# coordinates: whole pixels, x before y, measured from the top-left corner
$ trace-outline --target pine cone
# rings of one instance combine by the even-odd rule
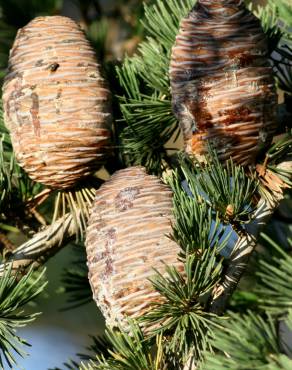
[[[231,157],[239,164],[246,165],[253,164],[259,151],[270,143],[276,126],[276,96],[272,71],[268,61],[268,51],[267,42],[259,21],[253,14],[246,9],[242,0],[223,0],[219,1],[199,0],[188,16],[182,20],[179,33],[172,51],[170,71],[173,110],[183,130],[187,153],[194,154],[199,160],[206,152],[206,145],[207,139],[216,150],[220,159],[225,160]]]
[[[155,274],[153,268],[163,273],[166,264],[182,269],[182,263],[178,261],[177,256],[180,247],[167,236],[172,232],[171,224],[173,220],[172,211],[172,194],[170,189],[154,176],[147,175],[143,167],[132,167],[117,172],[97,191],[87,231],[86,246],[89,271],[89,277],[95,301],[103,313],[109,325],[113,326],[118,323],[123,324],[123,319],[127,316],[134,318],[138,317],[149,310],[153,301],[159,302],[162,298],[153,288],[148,279]]]
[[[32,179],[55,188],[65,188],[74,185],[77,181],[95,171],[103,162],[109,146],[111,115],[109,100],[110,93],[102,77],[92,49],[78,25],[71,19],[59,16],[35,18],[23,28],[19,30],[10,54],[8,71],[3,88],[4,118],[11,135],[14,149],[18,162],[27,172]]]

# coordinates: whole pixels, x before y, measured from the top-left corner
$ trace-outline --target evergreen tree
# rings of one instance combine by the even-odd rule
[[[278,105],[278,124],[273,143],[258,156],[257,165],[248,170],[231,159],[223,162],[211,143],[203,163],[177,149],[180,129],[172,108],[169,71],[171,52],[181,21],[195,5],[195,0],[153,0],[131,8],[140,22],[134,21],[129,28],[129,38],[139,35],[141,41],[134,56],[125,56],[121,62],[109,56],[105,38],[109,30],[108,19],[101,11],[97,1],[79,1],[87,35],[101,60],[113,97],[113,142],[111,156],[103,167],[109,176],[118,170],[137,165],[145,167],[148,174],[160,177],[172,190],[173,224],[169,239],[178,245],[180,266],[165,265],[165,273],[154,269],[150,281],[159,298],[151,303],[151,309],[136,318],[127,318],[126,323],[107,328],[104,337],[93,337],[90,356],[80,355],[80,364],[73,361],[64,365],[68,369],[149,370],[180,369],[184,370],[257,369],[290,369],[292,364],[289,354],[291,343],[284,343],[279,326],[292,327],[292,291],[291,236],[287,236],[286,246],[271,238],[274,222],[281,213],[277,208],[291,202],[292,166],[291,96],[292,92],[292,61],[291,30],[292,8],[289,0],[282,0],[275,3],[269,0],[262,6],[249,3],[249,8],[260,20],[268,41],[270,60],[278,90],[283,98]],[[69,297],[70,309],[93,300],[87,276],[85,245],[87,223],[96,192],[106,181],[99,171],[69,189],[54,189],[33,181],[17,163],[8,130],[5,126],[1,110],[0,133],[0,243],[1,250],[0,277],[0,367],[15,368],[18,356],[25,356],[22,346],[29,344],[17,335],[17,328],[29,324],[38,315],[26,313],[24,306],[44,290],[46,281],[43,267],[46,261],[72,242],[76,243],[77,263],[64,272],[64,287]],[[5,76],[9,50],[18,29],[37,15],[54,15],[60,12],[61,1],[6,0],[0,2],[1,15],[0,26],[1,38],[0,61],[1,79]],[[27,236],[27,241],[20,245],[14,246],[8,238],[20,231]],[[90,18],[93,5],[95,9],[97,20]],[[291,214],[285,218],[290,222]]]

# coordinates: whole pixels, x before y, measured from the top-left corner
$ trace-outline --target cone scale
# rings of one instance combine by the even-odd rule
[[[115,173],[97,192],[90,217],[86,240],[86,247],[90,281],[94,299],[104,315],[108,325],[113,326],[118,323],[125,325],[125,317],[137,318],[150,309],[153,301],[161,301],[161,297],[153,288],[148,279],[155,274],[154,268],[163,273],[165,269],[165,264],[173,265],[180,269],[182,268],[182,263],[178,261],[179,246],[167,236],[172,232],[171,224],[173,220],[172,211],[172,191],[156,177],[147,175],[143,167],[131,167]]]
[[[71,19],[59,16],[35,18],[18,32],[10,54],[8,72],[4,82],[3,93],[4,118],[11,135],[13,145],[17,160],[30,176],[34,180],[55,188],[66,188],[71,186],[100,167],[108,150],[110,134],[111,114],[109,101],[110,95],[105,82],[100,73],[100,67],[97,62],[93,51],[79,26]]]
[[[185,150],[199,159],[203,159],[207,149],[207,141],[216,149],[219,157],[223,161],[232,157],[235,162],[244,166],[254,164],[256,157],[261,150],[271,142],[276,124],[276,96],[272,71],[268,61],[268,52],[267,41],[257,18],[245,8],[244,2],[240,0],[225,0],[217,1],[199,0],[188,16],[182,20],[175,44],[172,50],[170,72],[173,111],[180,123],[184,136]]]

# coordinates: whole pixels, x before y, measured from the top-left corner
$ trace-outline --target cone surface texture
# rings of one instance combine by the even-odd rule
[[[155,291],[148,279],[155,274],[153,267],[162,273],[165,269],[164,263],[180,268],[183,264],[176,259],[180,249],[178,245],[167,237],[172,231],[171,224],[173,220],[172,211],[172,191],[156,177],[147,175],[143,167],[131,167],[115,173],[97,192],[91,215],[87,232],[86,245],[90,281],[94,299],[104,315],[108,325],[113,326],[118,323],[124,325],[126,316],[133,317],[138,317],[150,309],[152,302],[161,300],[160,295]]]
[[[236,163],[244,165],[253,164],[259,151],[271,142],[276,123],[276,96],[272,71],[268,61],[268,51],[267,42],[259,21],[252,13],[245,8],[243,1],[239,0],[223,0],[219,1],[199,0],[188,16],[182,20],[175,44],[172,50],[170,72],[173,111],[180,123],[184,135],[185,149],[189,154],[193,154],[200,160],[206,152],[207,140],[215,148],[221,160],[225,160],[232,157]]]
[[[70,18],[59,16],[37,17],[18,31],[14,44],[10,53],[8,72],[4,82],[3,91],[4,118],[11,135],[13,145],[17,160],[30,176],[34,180],[55,188],[68,188],[97,169],[103,162],[109,146],[111,115],[109,100],[110,94],[102,77],[92,49],[79,26]]]

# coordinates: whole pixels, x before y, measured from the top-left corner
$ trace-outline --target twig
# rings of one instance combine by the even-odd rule
[[[66,214],[51,225],[36,234],[28,241],[16,248],[10,255],[8,259],[4,263],[0,264],[0,277],[5,270],[7,263],[12,263],[12,269],[15,270],[28,268],[32,263],[36,268],[60,250],[70,240],[75,236],[78,230],[73,218],[71,214]]]
[[[193,357],[193,352],[191,351],[185,364],[183,370],[197,370],[196,360],[194,356]]]
[[[283,198],[283,191],[279,186],[278,191],[273,190],[272,196],[262,196],[259,202],[253,219],[250,223],[246,225],[246,234],[240,235],[233,249],[233,251],[230,257],[228,268],[221,284],[215,287],[213,291],[210,306],[210,312],[217,314],[222,314],[225,310],[228,300],[233,293],[242,275],[246,269],[249,259],[257,243],[258,237],[264,226],[265,226]],[[277,167],[288,166],[292,173],[292,161],[282,163]]]
[[[41,225],[45,226],[48,224],[47,223],[44,217],[37,211],[37,207],[41,205],[51,194],[53,190],[49,188],[47,188],[43,190],[43,191],[32,198],[28,200],[25,206],[29,213],[33,215],[35,218]]]

